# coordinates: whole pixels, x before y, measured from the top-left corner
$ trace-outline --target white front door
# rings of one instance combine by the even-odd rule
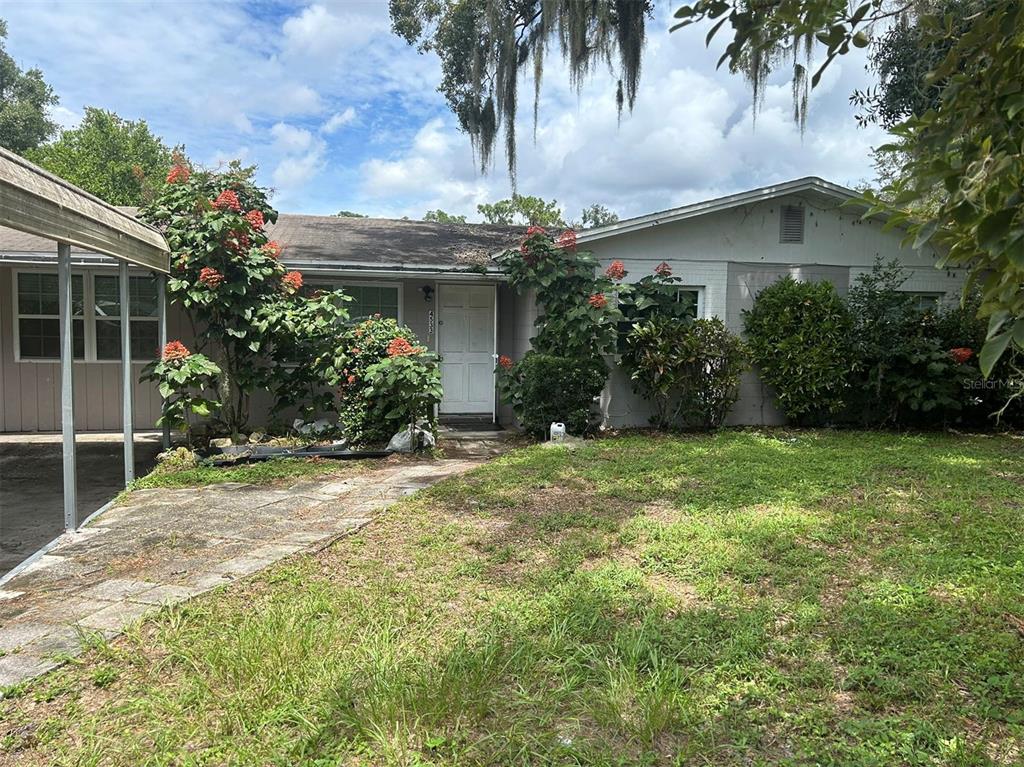
[[[481,414],[493,412],[495,393],[494,383],[495,355],[495,286],[440,284],[438,290],[439,315],[438,320],[438,343],[443,391],[440,412],[444,414]]]

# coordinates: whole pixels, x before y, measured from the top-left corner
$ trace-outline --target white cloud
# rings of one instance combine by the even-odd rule
[[[304,189],[316,176],[324,166],[324,156],[327,146],[324,140],[314,135],[310,130],[281,122],[271,126],[270,133],[273,139],[273,148],[280,156],[271,175],[272,181],[278,195],[278,201],[289,202],[301,196]]]
[[[715,70],[713,58],[703,52],[703,41],[652,31],[635,110],[618,115],[614,100],[614,77],[600,73],[576,93],[570,86],[565,66],[552,57],[545,76],[535,142],[532,138],[531,82],[522,82],[518,143],[518,191],[557,199],[568,217],[577,216],[584,206],[599,201],[626,217],[806,175],[819,175],[844,185],[870,177],[869,147],[880,142],[880,131],[856,129],[846,95],[863,80],[859,59],[833,65],[813,94],[806,134],[793,122],[790,84],[778,75],[767,86],[763,106],[754,123],[749,90],[742,78]],[[508,196],[510,191],[498,140],[495,167],[488,176],[477,177],[467,135],[457,131],[452,117],[422,120],[420,130],[400,143],[401,149],[362,162],[360,191],[366,200],[412,216],[434,206],[476,219],[476,203]]]
[[[297,16],[287,19],[283,25],[283,55],[287,57],[320,62],[335,60],[366,44],[377,34],[388,29],[386,5],[358,4],[328,8],[321,4],[314,4],[302,10]]]
[[[322,167],[322,153],[315,150],[300,155],[286,157],[279,161],[272,174],[273,184],[280,198],[288,199],[293,196],[297,190],[309,183]]]
[[[83,118],[83,114],[74,111],[63,106],[60,105],[49,108],[49,116],[58,126],[59,130],[65,130],[77,127]]]
[[[332,134],[341,128],[352,123],[356,117],[356,112],[354,108],[350,106],[343,111],[332,115],[320,128],[321,133],[328,134]]]
[[[308,130],[290,125],[279,121],[271,127],[270,132],[274,140],[275,146],[280,152],[291,153],[303,152],[309,149],[313,142],[313,134]]]
[[[84,104],[100,106],[132,119],[144,118],[168,144],[184,143],[192,157],[222,160],[244,153],[244,161],[261,165],[260,182],[277,186],[276,204],[283,209],[332,212],[343,207],[393,215],[418,216],[431,207],[474,216],[477,203],[509,196],[510,188],[499,146],[493,172],[479,176],[469,142],[435,88],[442,77],[437,56],[420,54],[390,32],[386,2],[316,2],[288,6],[283,17],[265,5],[196,1],[176,5],[173,25],[146,6],[97,0],[88,4],[42,0],[5,6],[10,53],[27,66],[39,66],[63,101],[54,115],[61,125],[74,125]],[[601,66],[576,94],[559,56],[548,56],[535,143],[532,139],[532,83],[525,77],[520,88],[519,190],[558,200],[570,216],[589,203],[602,202],[626,216],[811,173],[850,184],[872,175],[867,147],[880,142],[879,130],[857,130],[846,96],[866,82],[861,51],[832,65],[814,96],[806,135],[793,124],[787,78],[772,78],[756,126],[752,125],[749,90],[742,78],[714,68],[718,51],[705,51],[702,28],[669,34],[666,10],[650,23],[641,87],[634,113],[616,114],[614,77]]]

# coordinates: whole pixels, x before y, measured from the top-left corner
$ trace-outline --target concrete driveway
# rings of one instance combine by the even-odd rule
[[[63,474],[60,435],[33,434],[29,435],[0,435],[0,577],[63,532]],[[78,514],[80,521],[105,504],[123,489],[123,446],[121,433],[80,435],[77,441],[78,465]],[[136,476],[141,476],[150,470],[160,449],[160,435],[147,433],[135,435]]]

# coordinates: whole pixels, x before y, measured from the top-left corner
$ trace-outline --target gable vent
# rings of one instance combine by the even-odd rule
[[[804,243],[805,208],[800,205],[782,205],[780,212],[780,243],[787,244],[800,244]]]

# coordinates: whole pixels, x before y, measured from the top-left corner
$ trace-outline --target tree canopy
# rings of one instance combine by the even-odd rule
[[[337,218],[338,217],[359,218],[366,218],[368,215],[346,210],[342,210],[335,214]]]
[[[547,201],[540,197],[523,195],[514,192],[512,197],[487,204],[478,204],[477,209],[487,223],[510,226],[527,225],[546,227],[566,226],[561,209],[556,200]]]
[[[80,126],[62,131],[57,140],[26,152],[26,156],[34,162],[112,204],[138,206],[152,199],[156,189],[162,185],[177,153],[182,154],[182,147],[172,150],[152,133],[144,120],[132,121],[98,108],[87,107]]]
[[[466,224],[466,216],[450,214],[440,209],[427,211],[423,217],[424,221],[441,223],[446,224]]]
[[[48,110],[60,101],[51,88],[44,80],[42,72],[37,67],[23,71],[6,51],[4,43],[7,36],[7,23],[0,19],[0,145],[19,154],[36,147],[53,135],[57,128],[56,123],[50,118]]]
[[[595,228],[609,225],[620,221],[618,214],[601,204],[592,204],[581,211],[581,219],[578,228],[584,229]]]
[[[420,51],[435,51],[441,61],[442,79],[439,87],[461,128],[469,135],[483,171],[489,167],[497,134],[503,129],[509,176],[515,184],[516,164],[516,120],[520,76],[529,71],[534,81],[534,123],[548,45],[554,44],[568,65],[572,81],[578,87],[593,68],[603,63],[618,71],[618,79],[615,96],[619,109],[633,107],[638,90],[647,19],[652,15],[653,0],[432,0],[388,0],[393,30],[411,44],[418,44]]]

